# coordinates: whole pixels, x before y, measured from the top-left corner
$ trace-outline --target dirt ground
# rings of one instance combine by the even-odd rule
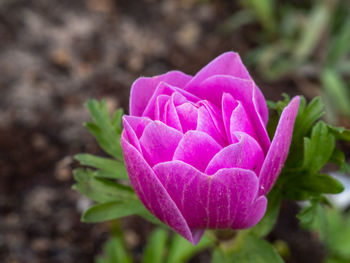
[[[239,29],[228,35],[220,35],[220,26],[238,7],[231,1],[220,0],[210,1],[180,0],[140,0],[136,1],[122,0],[1,0],[0,5],[0,248],[0,262],[93,262],[94,256],[101,252],[101,246],[108,236],[108,224],[85,224],[80,222],[80,214],[90,204],[88,200],[72,190],[72,168],[76,166],[71,156],[79,152],[100,153],[96,143],[81,125],[90,118],[83,104],[88,98],[106,98],[111,110],[122,107],[127,111],[129,90],[133,81],[141,75],[156,75],[172,69],[179,69],[192,75],[214,57],[225,51],[234,50],[244,54],[254,45],[251,40],[259,28],[252,26]],[[270,236],[271,240],[282,239],[290,243],[292,255],[290,262],[321,262],[323,247],[309,234],[299,229],[297,221],[293,217],[297,210],[294,204],[286,203],[276,229]],[[130,246],[135,257],[140,258],[143,243],[151,228],[149,224],[135,217],[124,224]],[[301,92],[291,78],[279,83],[266,83],[250,68],[252,74],[268,99],[278,100],[282,91],[293,95]],[[210,262],[208,253],[204,253],[190,262]]]

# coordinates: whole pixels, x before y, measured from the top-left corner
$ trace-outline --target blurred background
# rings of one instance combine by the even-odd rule
[[[70,188],[73,183],[72,170],[76,165],[71,156],[80,152],[101,153],[96,143],[81,124],[90,118],[83,104],[89,98],[105,98],[111,112],[120,106],[127,112],[130,87],[136,77],[157,75],[173,69],[179,69],[189,74],[194,74],[212,59],[223,52],[231,50],[239,52],[248,69],[268,100],[280,100],[283,92],[293,95],[302,94],[308,99],[320,95],[326,103],[328,122],[350,128],[350,0],[250,0],[240,1],[218,0],[4,0],[0,1],[0,262],[94,262],[94,257],[100,254],[109,234],[109,224],[87,224],[79,222],[81,213],[91,202]],[[299,208],[293,203],[284,203],[277,226],[268,238],[272,241],[282,240],[289,248],[288,262],[322,262],[325,258],[325,248],[315,235],[301,229],[295,216]],[[153,226],[137,217],[131,217],[126,221],[122,221],[126,242],[136,261],[140,259],[145,241]],[[207,251],[193,258],[190,262],[211,262]],[[342,148],[345,152],[350,153],[350,145],[343,144]],[[350,231],[350,218],[347,226]]]

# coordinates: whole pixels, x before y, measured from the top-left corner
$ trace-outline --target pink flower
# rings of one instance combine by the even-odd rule
[[[262,218],[266,210],[267,200],[265,196],[274,184],[283,166],[288,153],[294,124],[299,104],[299,97],[295,97],[283,111],[273,140],[271,143],[266,130],[268,111],[264,97],[244,66],[238,54],[229,51],[216,58],[193,77],[178,71],[173,71],[151,78],[141,77],[133,83],[130,99],[130,115],[123,117],[124,129],[122,136],[122,146],[127,170],[133,187],[146,208],[163,222],[194,244],[199,241],[205,229],[239,229],[252,227]]]

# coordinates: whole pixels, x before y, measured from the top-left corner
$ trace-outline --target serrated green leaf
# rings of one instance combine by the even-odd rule
[[[279,188],[275,187],[274,187],[268,195],[268,203],[266,212],[263,218],[257,225],[252,228],[251,229],[251,233],[260,237],[267,235],[271,231],[275,224],[280,210],[280,207],[282,199],[282,195]]]
[[[235,251],[229,256],[229,260],[226,262],[253,263],[283,263],[283,260],[272,245],[266,241],[257,237],[252,235],[247,235],[244,239],[239,249]]]
[[[92,223],[101,222],[133,215],[138,214],[139,212],[144,210],[144,206],[139,200],[135,199],[127,199],[129,200],[116,201],[98,204],[91,207],[87,209],[84,213],[82,217],[82,221],[85,222]]]
[[[112,117],[112,118],[111,122],[114,129],[117,133],[121,134],[122,130],[121,124],[122,122],[123,110],[122,108],[118,109],[114,112],[114,113]]]
[[[109,154],[115,158],[119,160],[123,159],[121,146],[120,139],[120,135],[119,130],[117,133],[117,124],[111,122],[105,100],[102,100],[99,102],[95,100],[88,100],[85,105],[88,109],[94,122],[95,123],[86,123],[85,126],[94,136],[98,142],[102,149],[103,149]],[[116,116],[115,119],[119,119]]]
[[[99,177],[104,177],[116,179],[124,179],[128,180],[129,179],[127,173],[124,163],[107,158],[95,156],[90,154],[77,154],[74,158],[78,161],[83,165],[84,165],[100,169],[97,173]]]
[[[142,263],[160,263],[164,262],[163,259],[165,254],[166,244],[168,237],[168,232],[163,229],[159,228],[155,230],[154,230],[148,240],[144,252],[143,259]]]
[[[206,236],[204,235],[199,243],[195,246],[194,246],[188,241],[179,235],[175,234],[171,242],[169,251],[166,263],[182,263],[186,262],[195,254],[211,246],[212,244],[212,240]]]
[[[350,174],[350,167],[346,162],[345,154],[341,151],[339,149],[335,148],[329,161],[334,163],[338,165],[341,172]]]
[[[74,186],[75,189],[92,200],[99,202],[119,201],[124,199],[137,198],[132,188],[128,186],[122,185],[112,181],[102,178],[97,178],[92,170],[76,169],[74,172],[74,177],[77,183]]]
[[[333,152],[335,145],[335,139],[333,135],[329,133],[327,125],[321,121],[312,128],[311,138],[304,138],[304,156],[303,167],[311,173],[316,173],[327,163],[331,156]]]

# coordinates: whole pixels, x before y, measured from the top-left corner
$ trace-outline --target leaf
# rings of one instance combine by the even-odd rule
[[[305,200],[310,198],[314,196],[318,196],[324,193],[336,194],[342,192],[344,189],[343,185],[337,180],[329,175],[323,174],[305,174],[301,175],[297,174],[293,176],[289,176],[287,181],[285,183],[284,195],[287,199],[298,200]]]
[[[123,109],[121,108],[115,111],[112,117],[111,123],[115,131],[119,134],[123,133],[122,132],[122,128],[121,126],[123,113]]]
[[[327,69],[322,72],[321,76],[321,80],[323,85],[323,87],[326,92],[326,93],[331,100],[331,102],[333,105],[337,110],[345,115],[350,116],[350,107],[349,102],[350,96],[347,85],[346,85],[344,81],[341,77],[335,70]]]
[[[310,139],[306,138],[304,140],[304,156],[303,167],[312,173],[316,173],[327,163],[331,156],[333,152],[335,145],[335,140],[334,136],[330,133],[329,134],[327,126],[324,122],[320,121],[313,127]]]
[[[74,158],[78,161],[83,165],[84,165],[100,169],[97,173],[98,173],[100,177],[104,177],[116,179],[124,179],[128,180],[129,179],[127,173],[124,163],[120,162],[107,158],[100,157],[89,154],[77,154]]]
[[[265,236],[271,231],[275,224],[277,220],[280,209],[282,198],[282,196],[279,188],[275,187],[274,187],[268,195],[268,203],[266,212],[263,218],[257,225],[252,228],[251,227],[251,232],[256,235],[260,237]]]
[[[319,231],[320,236],[323,241],[327,235],[327,223],[324,209],[319,200],[312,200],[310,206],[308,206],[304,207],[297,215],[298,220],[299,219],[301,225],[304,229],[317,230]]]
[[[105,179],[96,177],[93,171],[89,170],[77,169],[74,172],[74,177],[77,183],[73,187],[73,188],[89,198],[97,202],[101,202],[118,201],[125,199],[136,198],[135,194],[131,187],[119,184],[115,182]]]
[[[110,240],[106,242],[103,248],[103,256],[100,256],[95,259],[95,263],[132,263],[132,259],[126,249],[124,245],[124,243],[121,237],[117,236],[110,239]]]
[[[346,163],[345,154],[341,151],[339,149],[335,148],[329,161],[334,163],[338,165],[341,172],[350,174],[350,168],[349,164]]]
[[[115,122],[121,119],[118,117],[119,111],[114,119],[114,123],[111,122],[105,101],[103,99],[99,102],[95,100],[88,100],[85,105],[88,109],[94,122],[92,123],[85,123],[85,127],[92,133],[98,142],[102,149],[115,158],[119,160],[123,160],[120,138],[120,134],[117,128],[118,126]]]
[[[329,51],[328,54],[328,59],[327,63],[329,67],[333,67],[341,58],[346,58],[345,54],[350,51],[350,18],[348,17],[346,21],[345,21],[340,25],[341,29],[331,38]]]
[[[168,237],[168,232],[163,229],[159,228],[155,230],[154,230],[149,238],[146,246],[144,252],[143,261],[141,262],[146,263],[160,263],[164,262],[163,260],[165,252],[167,239]]]
[[[326,214],[328,226],[328,237],[326,241],[327,248],[332,254],[342,258],[348,260],[349,263],[350,257],[350,218],[349,213],[343,215],[342,212],[334,209],[327,209]]]
[[[272,245],[266,241],[262,239],[252,235],[247,235],[244,239],[241,245],[239,250],[233,252],[230,256],[227,262],[252,263],[283,263],[283,260]]]
[[[337,140],[350,141],[350,130],[346,129],[343,127],[339,127],[328,125],[328,128],[330,132],[334,135]]]
[[[307,22],[304,26],[299,42],[295,48],[295,57],[297,61],[303,61],[309,57],[318,43],[323,33],[327,28],[330,18],[331,12],[325,2],[321,2],[322,4],[315,5],[312,10],[309,17],[308,16]]]
[[[123,217],[132,215],[137,214],[144,209],[143,204],[139,200],[135,199],[128,199],[130,200],[116,201],[108,202],[95,205],[89,208],[83,213],[82,220],[84,222],[93,223],[106,221]]]
[[[301,139],[308,134],[314,124],[317,120],[323,116],[324,112],[324,105],[320,97],[318,97],[314,98],[306,107],[306,102],[304,97],[301,97],[299,109],[294,128],[293,140],[299,140]]]
[[[184,238],[177,234],[175,234],[171,242],[169,251],[166,263],[181,263],[185,262],[190,259],[193,255],[207,248],[212,245],[212,241],[208,237],[204,235],[199,243],[195,246],[194,246]]]

